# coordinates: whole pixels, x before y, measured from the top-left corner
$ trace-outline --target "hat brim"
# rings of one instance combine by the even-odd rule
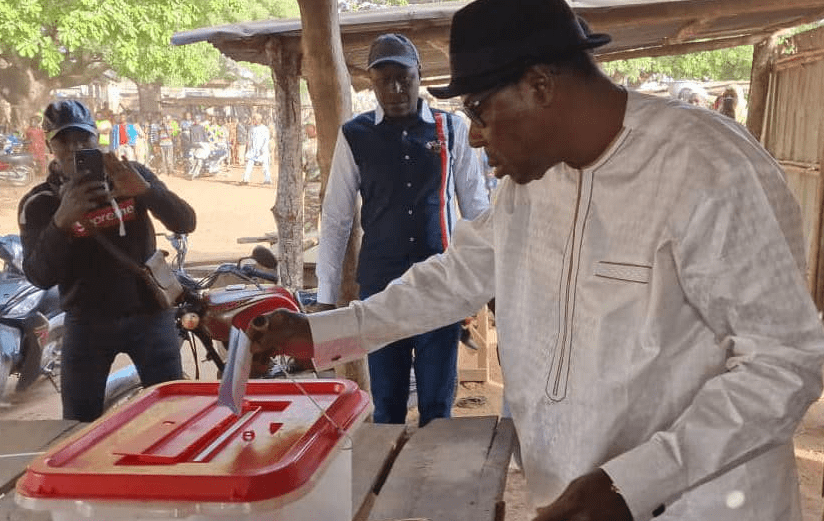
[[[99,131],[95,126],[83,123],[71,123],[62,126],[49,133],[47,137],[50,141],[52,139],[65,130],[72,128],[80,129],[86,131],[95,135],[99,135]]]
[[[367,71],[377,66],[388,63],[393,63],[412,68],[418,68],[420,64],[413,59],[408,57],[398,56],[393,56],[389,57],[384,57],[377,59],[367,66]]]
[[[494,86],[504,79],[506,75],[511,74],[511,65],[531,56],[525,55],[518,57],[513,61],[494,71],[484,72],[477,75],[470,75],[459,77],[452,76],[449,85],[442,87],[427,87],[428,92],[439,99],[445,99],[483,91]],[[569,52],[593,49],[611,43],[611,37],[607,34],[596,33],[588,35],[579,45],[574,46]],[[543,57],[548,62],[552,62],[551,58]]]

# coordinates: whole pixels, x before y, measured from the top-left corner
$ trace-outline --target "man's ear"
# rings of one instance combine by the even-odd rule
[[[531,67],[524,73],[524,79],[527,84],[534,93],[536,101],[540,106],[547,106],[551,104],[556,96],[557,82],[555,76],[547,65],[538,64]]]

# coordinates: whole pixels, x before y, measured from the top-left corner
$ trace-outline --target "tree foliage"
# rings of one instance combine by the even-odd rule
[[[680,55],[651,58],[640,58],[607,62],[602,64],[604,70],[616,80],[633,86],[652,78],[692,79],[706,81],[725,81],[746,80],[750,78],[753,50],[753,46],[740,46],[738,47]]]
[[[170,45],[170,37],[176,32],[208,26],[252,20],[299,15],[296,0],[135,0],[0,0],[0,96],[14,106],[20,106],[29,112],[55,89],[98,82],[111,70],[117,76],[129,78],[137,83],[173,85],[200,85],[226,72],[226,62],[217,50],[205,43],[174,47]]]

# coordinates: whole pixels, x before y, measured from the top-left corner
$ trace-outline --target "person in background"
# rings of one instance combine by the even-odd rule
[[[228,136],[228,144],[230,153],[229,164],[234,165],[238,164],[238,124],[238,119],[236,116],[232,116],[226,125]]]
[[[304,173],[304,178],[305,182],[318,180],[320,174],[320,170],[317,159],[317,134],[315,125],[311,123],[304,124],[304,137],[302,147],[302,165]]]
[[[719,101],[716,103],[718,106],[717,110],[724,115],[735,120],[736,118],[736,112],[738,101],[738,95],[734,88],[726,88],[719,98]]]
[[[399,34],[385,34],[376,38],[371,45],[367,66],[378,103],[374,110],[361,114],[344,124],[339,132],[323,206],[317,268],[318,282],[318,302],[332,309],[339,298],[343,260],[354,216],[357,195],[362,197],[361,224],[363,231],[357,275],[361,299],[378,293],[415,263],[444,252],[459,216],[472,220],[489,207],[479,160],[467,141],[467,126],[459,116],[431,108],[419,94],[420,64],[417,49],[409,39]],[[414,371],[421,427],[433,419],[450,417],[455,390],[457,353],[460,323],[457,321],[394,343],[369,355],[370,386],[375,407],[373,418],[376,423],[405,423],[410,383],[410,369]],[[465,316],[476,313],[480,305]]]
[[[19,205],[18,216],[24,256],[23,266],[27,279],[40,288],[59,286],[62,307],[66,312],[61,367],[61,391],[63,418],[85,422],[93,421],[102,414],[106,380],[117,353],[126,353],[134,362],[144,386],[181,378],[180,340],[176,331],[174,309],[161,309],[145,282],[102,246],[98,237],[102,237],[140,265],[156,251],[154,228],[150,214],[174,233],[191,233],[195,228],[195,212],[186,202],[170,191],[142,164],[121,159],[113,152],[103,153],[105,182],[77,169],[74,156],[78,150],[98,148],[98,130],[88,109],[79,101],[67,100],[50,103],[44,111],[43,124],[53,156],[48,179],[24,196]]]
[[[29,124],[24,133],[24,141],[26,150],[31,154],[35,165],[35,174],[39,179],[44,179],[47,173],[47,148],[45,140],[45,135],[40,125],[40,117],[34,116],[29,119]]]
[[[99,132],[99,145],[103,151],[108,151],[110,147],[113,127],[112,118],[109,117],[105,111],[98,111],[97,114],[96,124]]]
[[[483,149],[479,150],[481,164],[484,175],[485,184],[490,202],[493,201],[493,196],[495,188],[498,186],[498,179],[495,175],[495,170],[489,163],[489,157]]]
[[[145,118],[141,113],[134,114],[134,127],[137,132],[137,136],[135,140],[135,161],[139,162],[143,164],[148,164],[148,153],[150,149],[148,141],[148,125]]]
[[[191,142],[187,155],[189,163],[191,179],[195,179],[199,173],[195,167],[196,163],[195,154],[202,153],[203,149],[211,149],[210,141],[213,137],[209,130],[211,127],[210,119],[208,115],[197,114],[194,119],[194,123],[189,127],[189,131]]]
[[[453,14],[450,41],[451,83],[429,90],[438,98],[460,97],[470,121],[469,143],[485,150],[500,182],[492,210],[471,221],[459,221],[447,252],[418,263],[380,293],[342,309],[307,315],[275,312],[247,331],[256,357],[278,353],[313,360],[319,370],[390,342],[462,318],[495,296],[496,323],[506,395],[520,443],[525,478],[538,521],[646,521],[654,518],[673,521],[801,521],[792,434],[809,405],[821,396],[824,329],[807,287],[805,247],[800,208],[785,180],[782,168],[746,129],[718,113],[627,89],[612,82],[596,63],[591,49],[609,42],[608,35],[584,34],[565,0],[475,0]]]
[[[172,175],[174,171],[174,128],[172,124],[172,118],[170,114],[165,114],[162,121],[158,126],[157,134],[158,143],[162,160],[164,171],[167,175]]]
[[[249,132],[248,117],[244,116],[239,118],[236,132],[237,134],[237,140],[236,165],[240,166],[242,158],[245,158],[246,149]]]
[[[162,120],[159,112],[153,112],[147,120],[147,130],[148,144],[147,163],[151,165],[162,164],[159,137],[159,131]]]
[[[134,125],[127,122],[127,114],[124,112],[120,115],[118,124],[114,126],[111,135],[110,149],[116,153],[119,157],[124,157],[131,161],[135,161],[135,147],[138,135],[138,132]]]
[[[241,184],[246,185],[250,180],[252,170],[255,164],[261,164],[263,170],[264,178],[263,184],[268,185],[272,185],[272,180],[270,170],[270,132],[268,127],[263,123],[261,113],[255,113],[252,117],[252,125],[248,139],[248,146],[246,154],[246,167]]]
[[[205,125],[208,124],[208,119],[204,119],[204,117],[200,115],[195,117],[193,124],[188,127],[189,129],[191,144],[205,143],[209,143],[209,136]]]
[[[180,122],[180,126],[179,143],[177,147],[178,153],[184,158],[188,157],[192,145],[191,128],[195,122],[191,112],[188,111],[184,113],[184,117]]]

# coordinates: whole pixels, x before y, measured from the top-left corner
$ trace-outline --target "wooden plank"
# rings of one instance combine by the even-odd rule
[[[50,444],[67,435],[80,424],[76,421],[66,420],[0,420],[0,493],[4,493],[12,489],[16,480],[24,471],[28,463],[39,453],[45,450]]]
[[[488,493],[496,502],[502,501],[506,485],[506,476],[515,441],[515,428],[511,418],[501,418],[497,424],[494,438],[485,463],[481,473],[481,477],[478,483],[478,490],[482,493]],[[479,515],[478,519],[495,519],[495,504],[491,504],[493,510],[487,510],[490,503],[477,503],[478,509],[484,509]]]
[[[354,515],[354,519],[358,519],[358,514],[369,501],[374,492],[382,483],[398,452],[407,438],[406,425],[363,423],[353,435],[352,472],[352,511]]]
[[[459,381],[464,382],[486,382],[488,379],[488,369],[486,368],[481,369],[475,368],[460,368],[458,372]]]
[[[491,521],[494,517],[497,492],[481,488],[484,484],[494,481],[498,474],[505,480],[507,465],[502,463],[503,448],[495,445],[497,416],[437,419],[414,433],[403,447],[394,464],[384,485],[380,490],[368,519],[373,520],[416,518],[456,521]],[[484,517],[484,512],[492,512],[490,516]]]

